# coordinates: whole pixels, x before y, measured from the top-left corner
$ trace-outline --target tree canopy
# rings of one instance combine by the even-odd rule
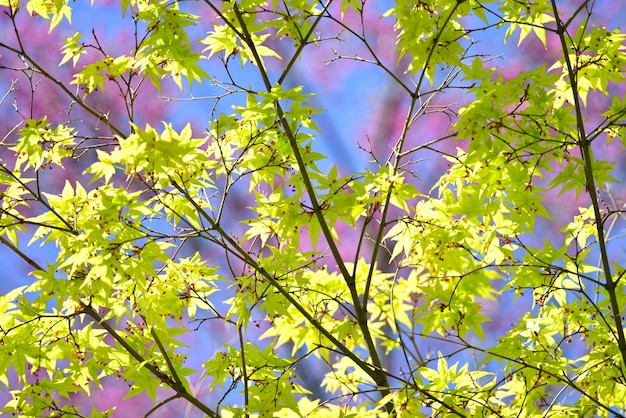
[[[626,34],[611,24],[613,5],[587,0],[405,0],[373,2],[364,0],[200,1],[152,0],[91,1],[91,5],[62,0],[0,0],[0,200],[0,246],[8,261],[0,301],[0,380],[4,413],[13,416],[397,417],[626,416],[626,358],[623,229],[626,130]]]

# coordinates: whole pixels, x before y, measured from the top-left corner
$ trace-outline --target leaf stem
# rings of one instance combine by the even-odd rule
[[[246,360],[245,351],[245,347],[242,328],[243,324],[240,324],[237,328],[240,345],[241,355],[241,372],[244,385],[244,404],[246,411],[244,416],[247,418],[249,417],[249,413],[247,412],[249,404],[249,390],[248,386],[249,384],[247,372]]]

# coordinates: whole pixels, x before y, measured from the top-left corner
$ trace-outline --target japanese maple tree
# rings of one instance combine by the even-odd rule
[[[384,2],[357,0],[210,1],[122,0],[79,5],[67,0],[0,0],[0,85],[6,92],[0,101],[0,241],[3,252],[19,258],[29,270],[26,284],[0,295],[0,386],[10,394],[2,412],[16,416],[130,416],[128,411],[99,402],[116,383],[126,397],[148,400],[141,415],[179,414],[215,417],[626,416],[625,267],[620,241],[625,194],[618,182],[624,179],[626,34],[610,26],[601,4],[593,1],[432,0]],[[350,105],[371,112],[357,116],[335,103],[351,93],[327,78],[330,70],[345,84],[379,91],[364,102]],[[90,7],[108,19],[103,27],[75,17]],[[346,128],[330,134],[322,122],[326,110]],[[361,155],[347,165],[337,147]],[[42,48],[42,39],[64,39],[57,48]],[[211,338],[216,350],[205,350],[197,336]],[[328,109],[315,105],[323,95]]]

